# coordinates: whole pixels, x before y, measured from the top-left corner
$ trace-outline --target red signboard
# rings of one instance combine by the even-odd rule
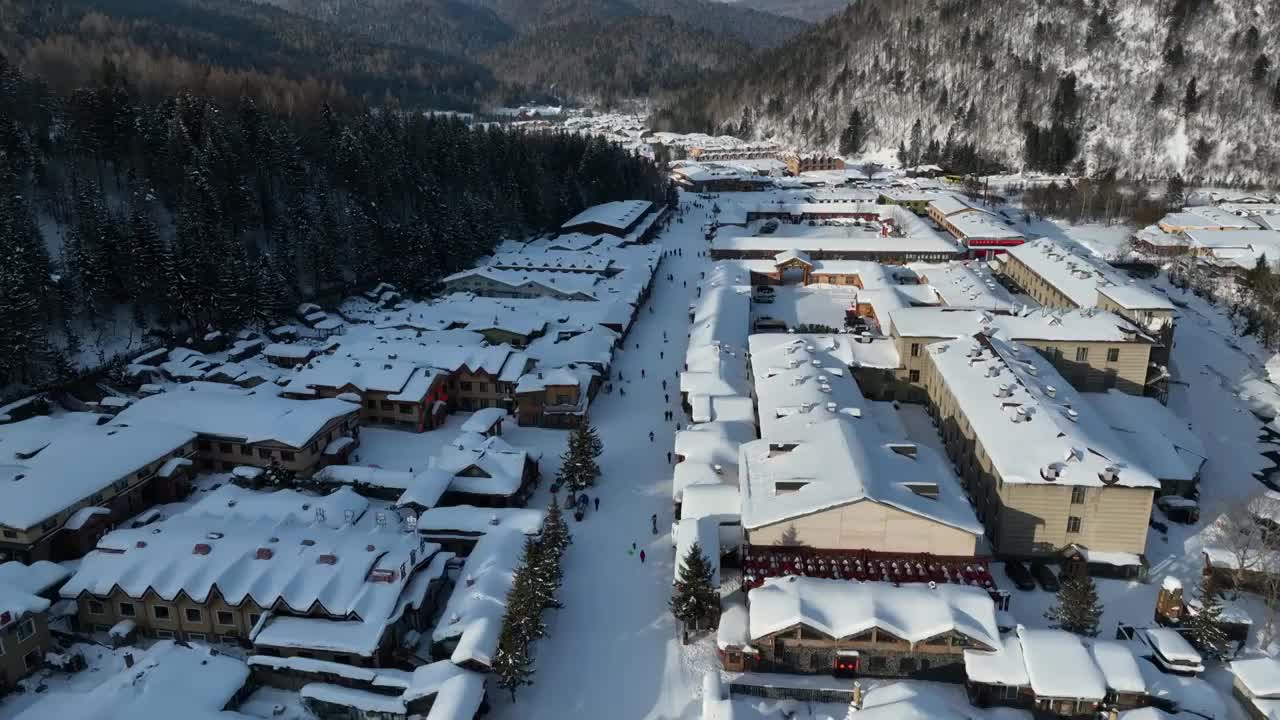
[[[966,240],[968,247],[1007,247],[1016,246],[1026,243],[1025,239],[1021,238],[1011,239],[992,239],[970,238]]]

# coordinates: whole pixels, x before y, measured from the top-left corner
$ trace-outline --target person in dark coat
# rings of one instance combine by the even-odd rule
[[[657,517],[656,513],[651,516],[652,532],[656,535],[658,531],[657,526]]]
[[[599,510],[600,500],[598,496],[594,499],[594,508],[597,512]]]

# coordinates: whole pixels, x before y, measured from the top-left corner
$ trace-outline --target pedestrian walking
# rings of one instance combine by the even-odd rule
[[[641,563],[644,564],[645,562],[646,555],[644,550],[640,550],[639,555]]]
[[[667,381],[664,379],[662,382],[662,386],[665,391],[667,388]]]
[[[669,450],[667,453],[667,458],[668,464],[671,464],[672,460],[672,454]]]
[[[670,402],[669,398],[669,394],[664,394],[664,402],[668,403]]]
[[[664,357],[664,351],[660,351],[660,359],[663,359]]]
[[[656,535],[658,531],[657,526],[657,517],[656,513],[651,516],[652,532]]]
[[[649,436],[651,442],[653,442],[655,438],[655,435],[653,431],[650,431]]]
[[[641,375],[642,379],[645,378],[645,370],[643,369],[641,369]]]
[[[599,510],[600,500],[598,496],[594,499],[594,508],[597,512]]]

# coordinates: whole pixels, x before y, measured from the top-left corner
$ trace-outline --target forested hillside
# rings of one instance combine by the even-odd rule
[[[641,16],[617,21],[604,25],[569,25],[550,27],[520,39],[485,58],[485,62],[504,82],[517,86],[597,98],[605,104],[630,97],[641,97],[682,88],[697,81],[709,72],[728,67],[733,58],[749,54],[750,47],[740,42],[700,30],[691,30],[669,18]]]
[[[794,18],[814,23],[820,22],[842,10],[845,6],[849,4],[850,0],[719,0],[737,6],[756,10],[761,12]]]
[[[39,3],[22,0],[0,0],[0,51],[16,65],[47,80],[58,91],[70,91],[94,79],[105,57],[128,74],[135,89],[149,99],[186,90],[234,100],[248,87],[262,105],[285,112],[314,107],[321,102],[354,107],[362,103],[381,104],[387,97],[414,107],[465,107],[497,86],[488,70],[471,62],[418,47],[391,45],[375,35],[364,35],[245,0],[49,0]]]
[[[966,146],[1009,167],[1097,172],[1111,167],[1128,176],[1165,177],[1175,172],[1206,182],[1248,183],[1270,181],[1280,172],[1280,154],[1274,129],[1280,118],[1280,74],[1274,65],[1280,52],[1280,16],[1249,0],[1081,0],[1004,3],[987,0],[903,0],[892,2],[855,2],[841,14],[774,51],[755,55],[742,66],[705,81],[671,104],[661,122],[669,128],[735,131],[815,147],[847,151],[902,146],[902,159],[909,163],[946,159],[945,148]]]
[[[595,138],[471,128],[452,120],[388,112],[342,115],[323,105],[285,119],[264,111],[248,96],[227,110],[205,97],[184,93],[151,102],[138,98],[126,78],[108,66],[96,84],[64,98],[0,59],[0,273],[0,388],[16,382],[30,386],[71,372],[82,355],[81,338],[97,338],[104,327],[118,334],[121,316],[130,335],[158,328],[184,333],[212,328],[229,330],[287,315],[301,298],[332,298],[386,280],[410,294],[428,292],[440,277],[471,265],[501,238],[554,227],[589,204],[624,198],[661,198],[666,182],[652,164]]]

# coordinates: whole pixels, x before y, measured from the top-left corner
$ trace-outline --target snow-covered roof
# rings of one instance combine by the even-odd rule
[[[931,198],[928,203],[930,208],[944,216],[949,216],[959,213],[977,211],[974,205],[971,204],[962,198],[951,194],[948,194]],[[891,190],[883,193],[892,197],[891,193],[896,192]]]
[[[972,309],[945,307],[911,307],[895,310],[890,314],[893,332],[901,337],[955,338],[972,336],[987,326],[1000,331],[1004,337],[1016,340],[1036,340],[1058,342],[1150,343],[1151,339],[1129,320],[1111,312],[1092,310],[1075,310],[1067,311],[1042,309],[1030,310],[1018,315],[1008,315]]]
[[[263,385],[249,391],[220,383],[189,383],[181,389],[143,398],[117,415],[111,426],[129,425],[135,423],[160,424],[202,435],[241,440],[247,443],[274,441],[295,448],[305,447],[318,432],[335,419],[355,415],[359,409],[358,405],[334,398],[303,400],[287,399],[279,395],[280,389]]]
[[[11,560],[0,565],[0,614],[7,615],[5,623],[18,620],[25,614],[43,612],[49,608],[51,602],[40,595],[70,576],[70,571],[57,564],[44,560],[27,565]]]
[[[1106,680],[1080,636],[1059,630],[1030,629],[1020,626],[1017,630],[1030,684],[1038,698],[1086,699],[1100,701],[1106,696],[1107,688]]]
[[[514,494],[521,486],[526,463],[531,457],[529,452],[512,446],[499,436],[487,437],[476,433],[460,432],[454,439],[440,448],[435,456],[430,459],[429,469],[443,471],[451,476],[449,489],[453,491],[474,494],[499,495],[506,496]]]
[[[1237,249],[1254,249],[1260,253],[1265,252],[1269,255],[1273,255],[1280,244],[1280,232],[1273,230],[1256,228],[1232,229],[1214,230],[1208,229],[1186,230],[1183,234],[1192,244],[1219,254],[1222,250]]]
[[[604,253],[580,252],[531,247],[526,247],[518,251],[498,252],[487,262],[487,266],[507,270],[531,270],[603,273],[609,270],[614,264],[614,258]]]
[[[467,533],[488,533],[500,530],[510,530],[526,535],[536,535],[540,533],[546,513],[540,509],[522,508],[493,508],[462,505],[458,506],[433,507],[419,514],[416,527],[420,533],[429,534],[454,532]]]
[[[737,486],[722,483],[718,484],[698,484],[686,488],[682,498],[681,513],[682,519],[696,519],[706,517],[712,518],[717,522],[737,522],[741,514],[741,498]]]
[[[984,341],[948,341],[929,345],[926,350],[939,374],[1003,482],[1019,484],[1046,484],[1159,488],[1160,482],[1114,431],[1044,357],[1035,350],[992,336],[983,336]]]
[[[968,242],[987,240],[1020,240],[1025,239],[1025,235],[994,214],[981,210],[976,210],[972,212],[964,212],[947,216],[947,220],[962,239]]]
[[[508,414],[505,408],[496,408],[484,408],[476,411],[461,425],[460,431],[468,433],[484,433],[488,431],[496,424],[507,418]]]
[[[1209,206],[1199,206],[1192,208],[1187,208],[1180,212],[1171,213],[1161,218],[1158,224],[1180,230],[1203,230],[1221,228],[1255,228],[1256,224],[1247,219],[1235,215],[1229,212]]]
[[[316,356],[300,371],[291,377],[285,391],[305,393],[312,388],[338,389],[352,387],[361,392],[401,393],[416,375],[420,373],[429,380],[415,399],[420,401],[430,386],[429,381],[435,374],[429,369],[423,369],[407,362],[393,360],[373,361],[358,359],[342,354]]]
[[[1280,661],[1270,655],[1233,661],[1229,664],[1230,670],[1254,698],[1280,700]]]
[[[536,288],[549,293],[555,297],[563,296],[578,299],[596,299],[600,290],[597,286],[600,282],[600,276],[593,273],[523,270],[505,270],[486,266],[462,271],[441,279],[447,285],[475,278],[480,278],[512,288]]]
[[[1083,395],[1106,423],[1124,438],[1124,443],[1156,477],[1167,480],[1192,480],[1197,476],[1208,455],[1199,436],[1190,430],[1188,422],[1154,398],[1135,396],[1112,389],[1104,393],[1090,393]]]
[[[948,306],[1004,311],[1015,311],[1020,304],[1005,287],[996,280],[989,266],[981,261],[972,260],[944,263],[913,263],[908,266],[920,276],[926,279],[929,284]]]
[[[290,489],[284,489],[267,492],[254,491],[231,484],[225,484],[202,496],[186,513],[191,515],[252,522],[264,520],[279,522],[314,523],[336,529],[360,521],[369,507],[369,501],[346,486],[326,495],[309,494]]]
[[[1143,633],[1148,644],[1161,656],[1168,661],[1186,663],[1192,665],[1201,665],[1202,657],[1186,639],[1174,629],[1157,627],[1143,629]]]
[[[163,720],[174,717],[176,709],[184,720],[249,720],[249,716],[224,710],[244,687],[249,677],[248,667],[241,660],[199,645],[177,645],[172,641],[162,640],[141,652],[132,667],[124,669],[87,691],[79,692],[70,689],[48,692],[18,715],[16,720],[47,720],[51,718],[74,718],[78,720]]]
[[[363,713],[377,714],[384,713],[403,717],[406,713],[405,702],[399,697],[357,688],[327,683],[315,682],[303,685],[299,692],[302,699],[353,708]]]
[[[563,230],[569,231],[578,226],[589,224],[597,224],[623,231],[627,230],[645,213],[649,211],[652,206],[652,202],[641,200],[629,200],[604,203],[590,207],[571,218],[561,226]]]
[[[183,447],[194,440],[194,434],[188,429],[133,416],[136,422],[121,420],[106,425],[98,424],[107,417],[90,413],[67,413],[54,416],[39,416],[0,426],[0,524],[17,529],[29,528],[122,480],[134,480],[133,473],[157,468],[171,454],[181,454]]]
[[[767,579],[763,585],[749,592],[750,635],[753,640],[802,624],[836,639],[853,636],[875,627],[911,643],[923,641],[948,632],[959,633],[986,647],[995,648],[1000,646],[993,602],[987,592],[976,587],[948,584],[931,587],[924,585],[896,585],[880,582],[851,583],[843,580],[790,576]]]
[[[753,253],[768,252],[775,255],[785,251],[799,251],[814,255],[835,252],[881,253],[887,255],[920,254],[959,254],[960,248],[951,240],[922,224],[911,233],[901,236],[884,235],[880,230],[847,225],[829,226],[785,225],[793,230],[763,235],[736,235],[729,233],[718,233],[712,241],[712,250],[724,253]],[[823,213],[837,207],[829,204],[815,204],[795,211]]]
[[[118,529],[103,537],[61,590],[62,597],[75,598],[84,593],[104,597],[117,588],[136,599],[151,590],[162,600],[171,601],[184,594],[198,604],[207,601],[215,587],[225,601],[235,606],[251,597],[261,608],[273,607],[283,613],[307,614],[318,604],[329,616],[346,617],[380,629],[393,620],[403,591],[409,590],[419,569],[425,567],[440,547],[404,530],[393,513],[385,525],[370,518],[336,529],[314,523],[232,520],[201,515],[185,514],[136,529]]]
[[[1147,686],[1142,674],[1138,660],[1127,643],[1111,640],[1097,640],[1092,643],[1090,650],[1094,661],[1102,673],[1108,688],[1118,693],[1145,693]]]
[[[311,357],[316,354],[317,350],[314,346],[283,343],[273,343],[263,348],[263,355],[270,357],[274,357],[292,359],[306,359]]]
[[[966,649],[963,654],[966,678],[970,681],[985,684],[1018,687],[1030,686],[1030,682],[1020,640],[1016,634],[1009,633],[1002,636],[999,648],[993,651]]]
[[[321,469],[313,476],[313,480],[320,483],[365,486],[402,491],[414,485],[416,479],[423,474],[381,468],[351,465],[330,465]]]
[[[808,426],[805,439],[780,442],[769,438],[746,443],[741,449],[742,527],[757,528],[828,509],[865,501],[889,506],[979,536],[983,529],[940,455],[930,447],[886,440],[869,420],[839,416]]]
[[[496,650],[508,594],[523,551],[526,535],[514,529],[502,529],[486,534],[478,541],[468,557],[446,606],[432,634],[433,642],[440,642],[454,638],[458,641],[450,659],[456,664],[472,662],[491,667]]]
[[[1167,297],[1129,279],[1099,259],[1047,238],[1043,238],[1008,250],[1008,255],[1016,259],[1066,296],[1079,308],[1095,307],[1099,301],[1098,294],[1102,293],[1123,308],[1134,310],[1143,309],[1173,310],[1173,306]]]

